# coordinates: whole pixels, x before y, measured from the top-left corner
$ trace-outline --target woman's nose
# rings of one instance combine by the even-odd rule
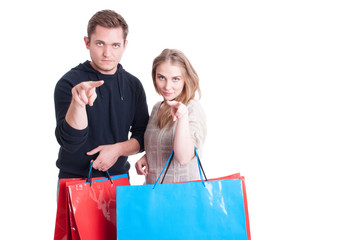
[[[169,89],[171,89],[171,82],[167,80],[165,84],[165,88],[168,90]]]

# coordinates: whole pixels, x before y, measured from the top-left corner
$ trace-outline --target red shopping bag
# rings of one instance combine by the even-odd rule
[[[83,181],[79,183],[72,183],[70,182],[66,183],[66,187],[67,203],[67,228],[68,226],[67,234],[69,235],[67,235],[70,240],[80,240],[80,238],[74,217],[73,210],[71,204],[71,203],[68,192],[69,186],[79,184],[85,182]]]
[[[98,240],[107,240],[116,239],[116,186],[122,186],[129,185],[129,179],[127,174],[124,174],[111,177],[112,182],[106,178],[95,181],[76,184],[72,184],[68,186],[68,196],[70,220],[70,225],[72,232],[73,239]]]
[[[116,224],[115,223],[115,206],[116,186],[129,185],[129,179],[127,174],[119,175],[110,177],[109,172],[105,172],[108,177],[98,177],[93,179],[91,176],[93,162],[91,162],[87,179],[78,178],[60,179],[59,183],[58,202],[54,236],[54,240],[69,240],[92,239],[109,239],[107,233],[103,233]],[[96,201],[98,204],[106,204],[107,206],[101,209],[110,211],[112,216],[111,217],[105,213],[103,215],[96,209],[100,208],[94,204]],[[92,234],[96,232],[98,233],[91,237],[86,235],[87,233]],[[90,224],[92,223],[97,223],[98,225]],[[93,201],[93,205],[89,203]]]
[[[67,189],[68,189],[68,186],[72,185],[86,182],[88,180],[81,178],[67,178],[65,179],[60,179],[59,184],[58,197],[57,210],[55,228],[54,236],[54,240],[64,240],[79,239],[78,235],[75,230],[72,233],[71,223],[75,224],[73,219],[71,219],[69,204]],[[98,180],[104,177],[98,177],[93,180]]]
[[[58,197],[57,210],[55,228],[54,236],[54,240],[67,240],[72,239],[71,235],[69,209],[67,191],[67,185],[81,183],[81,182],[85,182],[86,180],[79,178],[73,178],[69,179],[60,179]]]

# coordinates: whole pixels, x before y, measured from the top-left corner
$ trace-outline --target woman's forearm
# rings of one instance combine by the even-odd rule
[[[174,143],[174,156],[177,161],[182,165],[184,165],[188,163],[194,156],[194,144],[192,139],[191,136],[189,127],[188,114],[185,114],[182,118],[178,119],[176,128],[175,132]]]

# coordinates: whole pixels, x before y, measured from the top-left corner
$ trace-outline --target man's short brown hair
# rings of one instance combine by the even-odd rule
[[[113,28],[122,27],[123,31],[123,35],[124,41],[126,40],[128,33],[128,25],[124,19],[121,15],[112,10],[103,10],[96,13],[95,13],[89,21],[87,31],[88,37],[90,40],[91,35],[95,30],[96,26],[99,25],[106,28]]]

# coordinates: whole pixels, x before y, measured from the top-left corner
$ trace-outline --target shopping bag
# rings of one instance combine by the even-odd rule
[[[86,197],[82,197],[77,192],[77,190],[73,190],[73,195],[69,195],[69,188],[73,189],[77,184],[88,184],[88,186],[83,188],[83,190],[91,186],[100,190],[102,187],[106,189],[109,185],[113,185],[112,196],[115,203],[116,190],[115,186],[125,185],[123,184],[129,185],[129,179],[127,174],[110,177],[107,171],[107,177],[101,177],[93,178],[91,177],[92,169],[92,164],[91,162],[89,173],[87,178],[80,178],[60,179],[59,183],[59,187],[57,209],[55,228],[54,235],[54,240],[77,240],[82,238],[79,235],[77,223],[80,223],[81,229],[83,229],[84,221],[79,219],[84,209],[82,206],[76,206],[86,201]],[[114,206],[112,206],[112,214],[113,224],[114,226],[116,221],[114,217],[116,210]],[[110,199],[106,192],[103,196],[107,199]],[[80,211],[75,211],[74,205]],[[109,177],[113,181],[109,184]],[[82,191],[83,195],[86,191]],[[78,200],[74,198],[78,196]],[[95,221],[99,221],[98,217]],[[88,208],[86,211],[90,211]],[[75,220],[77,217],[78,221]],[[114,230],[113,235],[115,236]]]
[[[235,179],[240,179],[242,182],[242,189],[244,205],[245,215],[246,226],[247,236],[247,240],[250,240],[251,238],[250,228],[249,221],[248,204],[246,191],[245,180],[244,176],[241,176],[240,173],[236,173],[234,174],[229,175],[222,177],[208,179],[208,181],[220,180]]]
[[[198,159],[198,166],[201,178],[201,181],[166,184],[158,184],[159,178],[163,174],[164,168],[157,181],[154,185],[130,186],[117,187],[117,239],[188,239],[250,239],[250,234],[248,220],[248,213],[245,198],[244,178],[239,175],[233,175],[228,179],[209,180],[205,181],[203,179],[198,154],[196,154]]]
[[[59,184],[58,196],[57,209],[55,227],[54,236],[54,240],[67,240],[72,239],[71,234],[69,209],[67,191],[67,185],[74,184],[76,184],[87,181],[85,179],[77,178],[71,178],[69,179],[60,179]]]
[[[129,179],[127,174],[123,174],[106,178],[102,178],[94,181],[88,181],[84,183],[68,185],[68,200],[69,204],[70,226],[73,239],[98,240],[105,240],[116,239],[116,187],[119,186],[129,185]]]
[[[73,216],[71,212],[72,210],[70,207],[69,201],[68,190],[68,186],[86,182],[88,180],[85,178],[70,178],[68,179],[60,179],[59,184],[58,197],[57,210],[55,227],[54,236],[54,240],[74,240],[79,239],[79,234],[77,233],[75,221]],[[93,181],[103,179],[103,177],[93,178]]]

